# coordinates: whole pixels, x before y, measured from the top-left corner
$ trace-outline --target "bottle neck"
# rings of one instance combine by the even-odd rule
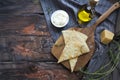
[[[83,7],[83,11],[84,10],[89,13],[91,13],[91,6],[87,4]]]
[[[99,1],[100,0],[89,0],[89,5],[93,8],[96,6]]]

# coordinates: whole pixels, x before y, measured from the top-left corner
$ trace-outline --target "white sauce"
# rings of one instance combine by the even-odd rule
[[[64,27],[66,24],[67,26],[67,24],[69,20],[69,16],[66,11],[62,10],[58,10],[56,11],[52,14],[51,19],[52,24],[56,27]]]

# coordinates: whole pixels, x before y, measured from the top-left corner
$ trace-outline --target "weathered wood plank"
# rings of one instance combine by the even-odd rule
[[[41,8],[39,0],[0,0],[0,14],[16,15],[21,14],[25,14],[30,13],[28,14],[33,13],[43,13],[42,9]]]
[[[2,69],[0,66],[0,79],[5,80],[17,80],[15,79],[20,80],[20,79],[23,80],[29,79],[42,80],[79,80],[80,78],[80,76],[78,76],[78,73],[72,73],[66,69],[62,66],[57,64],[57,63],[42,62],[40,63],[20,63],[16,64],[12,63],[7,63],[3,64],[2,68],[3,67]]]
[[[51,54],[51,48],[53,44],[53,41],[50,35],[45,22],[44,16],[40,15],[35,15],[35,14],[33,15],[25,15],[9,16],[11,15],[4,16],[0,16],[0,61],[33,61],[55,61],[55,59]]]
[[[0,1],[0,46],[0,80],[79,80],[80,78],[77,73],[72,73],[65,68],[61,65],[56,63],[56,59],[51,55],[51,48],[53,44],[53,41],[51,37],[45,22],[44,16],[43,16],[39,14],[43,14],[40,6],[38,2],[40,0],[3,0],[5,1]]]

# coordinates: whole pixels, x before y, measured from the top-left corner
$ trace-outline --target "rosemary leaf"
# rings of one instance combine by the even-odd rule
[[[110,61],[106,64],[105,65],[100,67],[99,69],[94,72],[91,73],[91,72],[81,69],[79,70],[90,78],[87,80],[99,80],[106,77],[107,76],[112,73],[119,63],[120,59],[120,43],[116,41],[113,41],[112,44],[114,46],[111,47],[110,45],[110,48],[108,52],[108,56],[110,57]]]

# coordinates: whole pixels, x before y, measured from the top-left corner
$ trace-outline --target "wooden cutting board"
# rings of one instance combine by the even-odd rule
[[[86,54],[79,56],[76,66],[74,70],[75,71],[81,70],[79,69],[82,68],[88,63],[94,52],[95,48],[95,43],[93,42],[94,40],[93,41],[94,37],[93,39],[94,36],[90,36],[89,38],[88,36],[87,43],[88,47],[90,48],[90,52]],[[51,50],[53,55],[54,55],[58,60],[65,46],[63,35],[61,35],[55,43],[52,48],[52,50]],[[89,34],[93,35],[95,34],[91,34],[91,31],[93,31],[90,27],[90,30],[88,27],[89,31],[90,32],[86,32],[85,33],[84,28],[79,28],[73,27],[75,28],[70,28],[71,30],[75,30],[83,33],[87,35],[91,35]],[[67,68],[70,69],[69,61],[68,60],[61,63]]]

